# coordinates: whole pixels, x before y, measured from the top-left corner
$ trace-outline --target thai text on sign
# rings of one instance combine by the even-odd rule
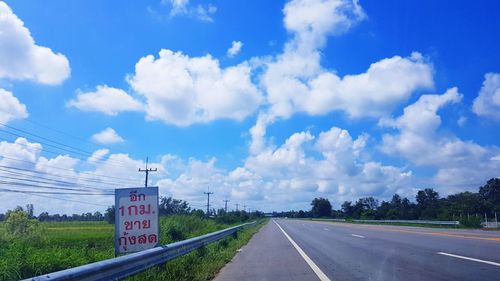
[[[115,253],[127,253],[136,252],[152,248],[157,246],[159,242],[158,231],[159,233],[158,213],[158,187],[150,187],[146,188],[137,188],[115,189]]]

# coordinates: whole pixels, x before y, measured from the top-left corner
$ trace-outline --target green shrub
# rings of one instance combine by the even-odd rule
[[[461,219],[460,220],[460,224],[466,227],[475,228],[481,228],[481,218],[479,217],[474,216],[470,217],[464,217]]]

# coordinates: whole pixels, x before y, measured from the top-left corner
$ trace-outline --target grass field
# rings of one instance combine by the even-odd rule
[[[55,223],[41,223],[41,234],[38,239],[8,238],[5,234],[5,229],[0,223],[0,281],[16,280],[73,267],[113,257],[114,253],[114,226],[104,222],[57,222]],[[245,244],[261,225],[238,232],[237,239],[230,237],[161,266],[147,271],[130,279],[135,280],[208,280],[228,261],[232,258],[238,248]],[[165,244],[197,236],[232,226],[227,224],[219,224],[212,220],[201,219],[193,216],[173,216],[161,218],[160,240],[161,244]]]

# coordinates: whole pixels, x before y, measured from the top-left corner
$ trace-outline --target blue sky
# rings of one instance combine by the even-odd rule
[[[443,194],[476,189],[490,178],[500,176],[500,145],[497,135],[500,119],[500,39],[497,1],[369,1],[337,0],[253,1],[205,1],[167,0],[122,2],[124,1],[0,1],[0,122],[9,127],[0,127],[0,176],[12,176],[12,167],[24,169],[22,177],[29,177],[34,171],[52,183],[55,177],[83,186],[92,185],[96,190],[120,187],[109,183],[109,175],[126,187],[141,185],[143,176],[137,172],[148,155],[152,166],[159,168],[150,183],[160,187],[161,194],[187,200],[195,207],[203,207],[207,185],[213,190],[215,207],[221,207],[223,198],[266,211],[306,208],[314,197],[327,197],[337,209],[342,201],[370,195],[384,200],[396,193],[413,198],[417,189],[431,186]],[[113,202],[110,196],[86,196],[0,192],[0,212],[33,202],[37,211],[67,213],[102,210]],[[42,187],[14,185],[10,181],[1,187],[28,192],[54,190]],[[13,183],[26,183],[19,177]]]

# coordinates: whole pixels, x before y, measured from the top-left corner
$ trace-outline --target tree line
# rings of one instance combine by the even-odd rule
[[[476,224],[479,217],[479,223],[482,217],[494,218],[496,214],[500,216],[500,178],[492,178],[483,186],[479,187],[478,192],[471,192],[467,191],[449,195],[445,197],[441,198],[438,192],[431,188],[426,188],[418,191],[415,197],[415,202],[396,194],[392,196],[391,200],[379,202],[375,197],[366,197],[360,198],[356,201],[346,201],[341,204],[340,209],[333,209],[328,199],[324,198],[315,198],[311,203],[311,209],[307,211],[302,210],[277,213],[275,215],[301,218],[316,217],[351,219],[394,220],[414,220],[418,219],[427,220],[459,220],[465,222],[462,224]]]
[[[205,214],[204,210],[191,208],[188,202],[170,197],[160,197],[159,204],[159,212],[160,216],[179,215],[192,215],[203,218],[204,217],[209,217],[214,219],[221,223],[228,223],[228,224],[247,221],[247,220],[256,218],[263,217],[264,213],[257,211],[252,212],[240,211],[231,211],[227,212],[223,209],[213,209],[209,210],[209,214]],[[24,213],[27,219],[36,219],[41,222],[52,222],[75,221],[106,221],[109,223],[114,223],[115,219],[115,206],[113,205],[107,208],[104,214],[98,211],[93,213],[89,212],[80,214],[74,214],[70,215],[64,214],[50,214],[47,212],[43,212],[36,216],[33,214],[34,210],[33,204],[27,204],[25,208],[18,206],[14,210],[10,210],[5,214],[0,214],[0,221],[4,221],[11,215],[15,213]]]

